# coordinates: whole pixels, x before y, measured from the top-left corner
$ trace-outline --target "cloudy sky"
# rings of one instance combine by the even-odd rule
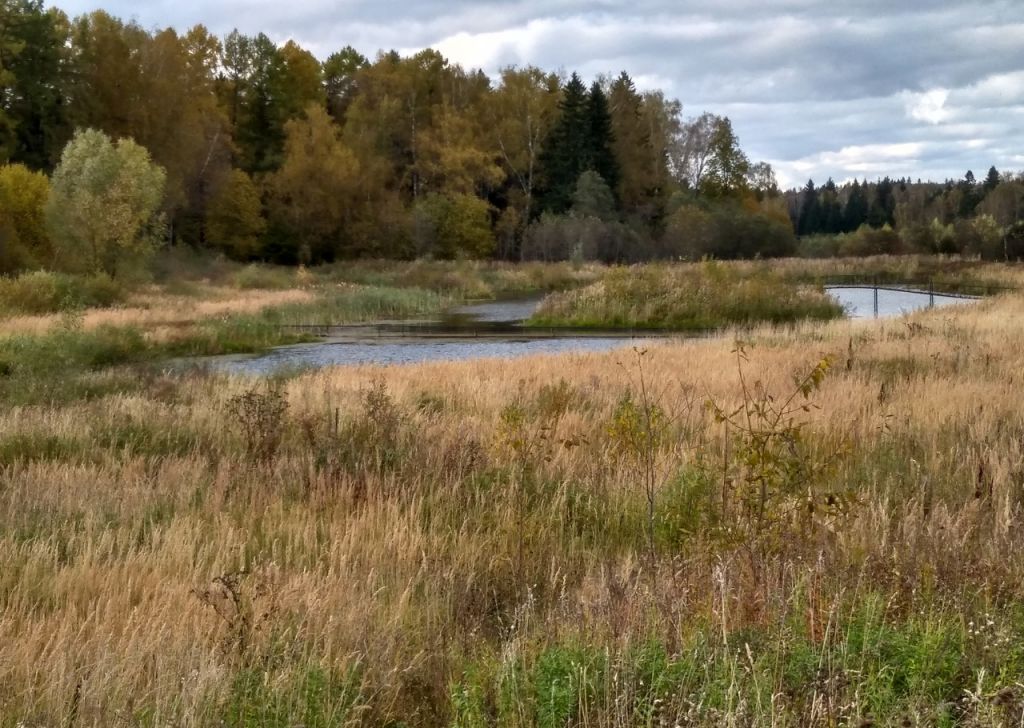
[[[980,178],[992,163],[1002,170],[1024,170],[1024,0],[975,0],[971,3],[932,0],[605,0],[293,0],[58,0],[56,4],[72,15],[99,7],[149,28],[170,25],[182,28],[201,22],[220,34],[237,27],[248,34],[263,31],[279,42],[292,38],[321,57],[349,44],[371,57],[380,49],[416,50],[428,46],[440,49],[450,60],[492,72],[505,65],[535,64],[551,70],[578,71],[587,78],[627,69],[641,88],[658,87],[682,101],[687,116],[706,110],[730,116],[751,159],[771,161],[785,186],[801,184],[811,176],[818,182],[885,175],[938,179],[959,178],[969,168]]]

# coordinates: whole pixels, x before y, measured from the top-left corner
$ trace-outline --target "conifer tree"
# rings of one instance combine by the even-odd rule
[[[578,75],[574,72],[564,87],[559,108],[559,116],[546,142],[541,160],[545,179],[544,208],[556,213],[563,213],[569,209],[579,176],[589,167],[592,132],[587,89]]]
[[[986,194],[990,192],[998,186],[1000,182],[1000,176],[998,171],[995,166],[991,166],[988,172],[983,186]]]
[[[845,206],[843,218],[845,232],[853,232],[866,222],[868,210],[868,200],[865,192],[866,182],[863,187],[858,180],[854,180],[849,197]]]
[[[620,178],[620,169],[613,147],[614,138],[608,100],[601,86],[596,81],[591,87],[587,102],[587,114],[589,118],[589,143],[583,171],[592,170],[598,174],[613,192],[617,189]]]
[[[802,236],[818,232],[821,216],[821,209],[817,190],[813,181],[809,179],[802,192],[800,212],[797,227],[797,233]]]

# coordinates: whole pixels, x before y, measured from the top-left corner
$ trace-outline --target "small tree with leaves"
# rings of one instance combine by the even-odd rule
[[[717,422],[725,428],[732,450],[723,467],[720,522],[730,524],[728,536],[752,556],[764,557],[780,548],[784,541],[801,533],[809,534],[817,527],[830,525],[847,512],[854,501],[853,495],[822,488],[826,471],[834,465],[839,453],[823,456],[815,454],[808,436],[806,416],[818,406],[812,401],[832,367],[832,357],[824,356],[807,373],[794,376],[792,388],[783,396],[776,396],[760,381],[749,382],[745,369],[749,359],[749,344],[737,342],[735,349],[742,401],[735,407],[727,407],[709,399],[706,406]]]
[[[52,179],[51,191],[46,208],[47,225],[55,248],[57,266],[71,270],[107,273],[113,277],[120,271],[145,261],[160,239],[163,225],[159,210],[163,198],[165,171],[153,162],[147,150],[130,139],[112,140],[101,132],[92,129],[78,132],[65,149]]]

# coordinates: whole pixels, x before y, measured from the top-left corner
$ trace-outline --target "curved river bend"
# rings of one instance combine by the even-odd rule
[[[289,370],[365,364],[390,365],[442,360],[463,360],[481,358],[510,358],[534,354],[576,351],[604,351],[629,345],[650,336],[642,331],[634,335],[622,333],[532,330],[521,326],[540,302],[539,298],[473,304],[456,308],[437,321],[412,321],[374,326],[338,327],[322,342],[283,347],[259,355],[210,358],[203,363],[218,370],[255,375],[266,375]],[[945,306],[968,302],[969,299],[925,293],[879,289],[876,308],[875,289],[868,287],[835,287],[826,289],[843,304],[850,318],[892,317],[931,306]]]

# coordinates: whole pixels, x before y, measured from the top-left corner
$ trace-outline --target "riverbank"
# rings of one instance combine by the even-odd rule
[[[162,260],[155,281],[140,283],[39,274],[0,281],[0,400],[22,405],[100,396],[108,391],[134,391],[136,382],[159,373],[159,363],[171,358],[253,353],[315,340],[317,331],[332,325],[435,317],[476,293],[487,297],[557,289],[532,322],[536,327],[584,326],[599,332],[602,328],[674,328],[679,330],[836,317],[839,308],[817,288],[816,277],[887,272],[913,276],[942,265],[948,280],[1010,285],[1024,280],[1020,267],[981,265],[968,261],[889,258],[848,261],[788,261],[663,265],[630,268],[574,267],[567,264],[510,264],[435,262],[338,264],[310,270],[247,266],[185,257]]]
[[[379,368],[330,369],[268,382],[206,374],[152,375],[126,389],[111,385],[84,398],[0,410],[0,654],[0,724],[57,725],[73,705],[78,725],[108,725],[119,718],[175,725],[481,725],[820,724],[824,722],[994,725],[1022,708],[1017,680],[1024,669],[1024,560],[1020,480],[1024,465],[1022,298],[1009,295],[895,321],[804,323],[784,330],[761,327],[735,339],[651,343],[643,350]]]

